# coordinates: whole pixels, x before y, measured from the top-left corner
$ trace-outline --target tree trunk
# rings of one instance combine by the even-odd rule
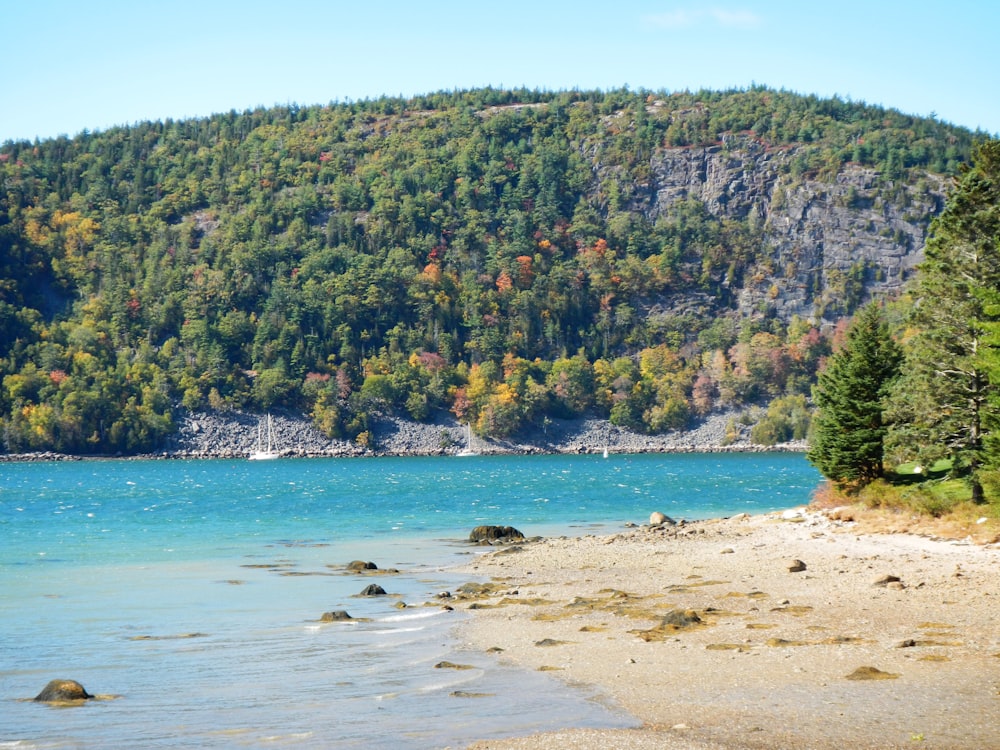
[[[983,504],[986,502],[984,492],[981,482],[974,476],[971,481],[972,502],[975,504]]]

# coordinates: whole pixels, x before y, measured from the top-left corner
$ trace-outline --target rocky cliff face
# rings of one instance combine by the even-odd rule
[[[929,173],[916,183],[906,184],[886,180],[874,170],[848,164],[833,174],[805,170],[805,148],[769,149],[759,142],[743,136],[729,136],[718,146],[659,150],[652,158],[649,183],[638,190],[634,207],[653,221],[668,213],[677,200],[697,199],[716,217],[745,220],[761,232],[765,246],[764,260],[748,275],[736,296],[741,315],[770,313],[788,321],[793,315],[830,323],[871,298],[897,294],[922,258],[929,222],[943,208],[947,179]]]

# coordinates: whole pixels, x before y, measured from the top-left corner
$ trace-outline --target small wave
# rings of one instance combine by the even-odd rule
[[[479,669],[473,669],[462,676],[447,680],[432,683],[421,686],[417,689],[417,693],[425,693],[452,690],[459,686],[468,684],[479,680],[483,674],[483,670]]]
[[[299,732],[286,735],[272,735],[261,737],[262,741],[270,743],[276,743],[288,741],[299,741],[309,739],[314,736],[314,732]]]
[[[396,634],[418,632],[425,630],[425,627],[413,627],[409,628],[400,628],[376,630],[369,631],[370,634],[377,635]]]
[[[409,614],[394,615],[382,618],[378,618],[375,622],[403,622],[408,620],[421,619],[438,616],[442,614],[445,610],[434,610]]]

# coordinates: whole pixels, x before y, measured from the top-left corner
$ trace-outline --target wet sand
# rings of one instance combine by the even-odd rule
[[[1000,747],[1000,545],[941,540],[915,534],[862,533],[848,513],[800,511],[632,529],[608,537],[554,538],[491,552],[468,566],[467,572],[492,579],[493,587],[473,603],[475,613],[459,633],[468,648],[495,653],[497,661],[550,672],[567,683],[597,686],[608,702],[637,718],[634,730],[567,729],[536,736],[473,744],[474,750],[554,748],[816,748],[945,748],[961,750]]]

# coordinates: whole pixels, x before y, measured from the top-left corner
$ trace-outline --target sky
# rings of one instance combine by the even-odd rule
[[[310,105],[487,86],[551,90],[632,88],[669,91],[744,88],[755,85],[874,104],[1000,135],[1000,4],[994,0],[925,1],[835,0],[802,1],[726,0],[704,3],[693,0],[504,0],[406,0],[159,0],[0,0],[0,141],[42,139],[152,120],[179,119],[278,104]]]

